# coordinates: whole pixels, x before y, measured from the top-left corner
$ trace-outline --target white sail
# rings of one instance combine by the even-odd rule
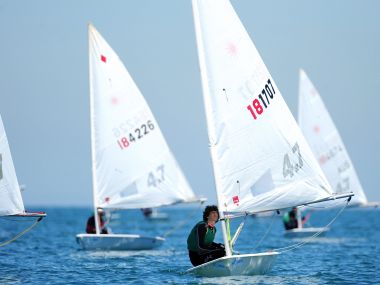
[[[9,146],[7,138],[2,120],[0,115],[0,216],[20,214],[24,214],[24,207],[20,190]]]
[[[95,199],[95,207],[124,209],[153,207],[194,200],[195,196],[171,152],[151,111],[142,95],[128,72],[117,55],[92,25],[89,25],[90,98],[91,102],[92,149],[93,163],[93,183]]]
[[[299,111],[298,116],[299,125],[312,150],[334,191],[339,194],[348,192],[352,192],[356,195],[352,199],[351,204],[363,204],[367,203],[367,199],[365,195],[355,170],[341,138],[337,129],[318,92],[303,70],[300,71],[299,92]]]
[[[258,212],[294,206],[330,197],[332,190],[286,104],[254,45],[228,0],[193,0],[193,7],[195,26],[202,80],[203,93],[207,120],[209,139],[219,205],[223,211],[233,212],[238,211]]]

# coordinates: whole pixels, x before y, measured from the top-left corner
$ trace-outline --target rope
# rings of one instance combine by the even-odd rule
[[[39,217],[33,224],[15,236],[11,239],[4,242],[0,243],[0,247],[2,247],[9,244],[13,242],[26,233],[36,226],[43,218],[44,217]]]
[[[231,249],[233,250],[232,247],[235,243],[242,230],[243,226],[244,227],[247,215],[246,215],[243,220],[238,227],[231,241],[230,240],[231,245]]]
[[[164,233],[163,237],[165,238],[172,234],[174,232],[178,229],[185,225],[185,224],[195,216],[195,214],[199,212],[199,210],[203,204],[205,202],[203,201],[202,200],[199,206],[200,207],[195,208],[194,210],[188,218],[181,223],[178,224],[169,230],[165,233]]]
[[[323,231],[322,229],[321,231],[317,232],[311,236],[305,239],[307,240],[304,241],[290,246],[274,249],[270,250],[272,251],[277,251],[280,253],[282,253],[290,251],[298,248],[310,242],[316,237],[320,235]],[[345,206],[342,208],[340,210],[337,214],[324,228],[330,227],[340,215],[347,206],[351,199],[349,199],[351,198],[347,199]]]
[[[266,237],[269,233],[273,225],[275,219],[274,218],[277,212],[274,212],[271,218],[271,222],[267,230],[260,240],[257,244],[253,249],[257,249],[261,244]]]

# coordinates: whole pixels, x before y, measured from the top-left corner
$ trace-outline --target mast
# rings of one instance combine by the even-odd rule
[[[91,33],[92,25],[88,23],[89,40],[89,44],[88,46],[89,50],[88,55],[89,53],[89,65],[90,99],[90,117],[91,139],[91,147],[92,169],[92,181],[93,197],[94,213],[94,217],[96,232],[96,234],[100,234],[98,215],[97,206],[97,199],[96,194],[97,192],[95,188],[97,187],[96,178],[96,174],[95,151],[95,137],[94,114],[94,105],[92,85],[91,83],[93,79],[92,76],[91,52]]]
[[[202,38],[202,33],[199,21],[199,13],[197,1],[192,1],[193,10],[194,24],[196,33],[196,40],[198,48],[200,71],[202,82],[203,95],[206,112],[206,117],[209,117],[207,110],[211,109],[210,108],[210,101],[205,94],[209,94],[209,89],[208,80],[206,74],[205,56],[203,52],[204,50]],[[228,242],[226,223],[224,217],[224,212],[220,210],[220,214],[221,214],[220,218],[223,238],[226,254],[226,256],[231,256],[232,254],[229,241]],[[217,169],[213,166],[214,182],[217,196],[218,204],[218,208],[221,209],[222,206],[224,206],[218,191],[220,188],[219,184],[216,178],[217,177],[216,173]],[[210,152],[212,161],[215,161],[214,147],[214,143],[209,137],[210,147]],[[208,127],[209,131],[213,127],[208,123]]]
[[[297,207],[297,228],[301,229],[303,228],[302,219],[302,215],[300,207]]]

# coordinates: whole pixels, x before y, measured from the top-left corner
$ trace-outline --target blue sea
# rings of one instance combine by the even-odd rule
[[[75,235],[84,232],[86,220],[92,213],[91,208],[44,208],[49,215],[31,231],[10,245],[0,248],[0,284],[190,284],[380,284],[380,209],[346,209],[334,223],[329,233],[324,237],[319,237],[312,242],[292,251],[284,253],[279,256],[271,272],[265,276],[206,278],[183,274],[192,265],[189,261],[186,246],[186,238],[193,225],[202,218],[202,207],[169,207],[160,209],[161,213],[167,213],[170,218],[166,221],[147,221],[138,210],[114,213],[110,225],[114,233],[136,233],[148,235],[163,235],[170,232],[164,245],[159,249],[148,251],[118,252],[94,252],[81,250],[75,241]],[[291,245],[300,241],[283,237],[284,232],[280,215],[262,218],[247,217],[245,226],[234,248],[242,253],[252,253]],[[0,218],[0,241],[4,241],[29,225],[32,221],[16,219]],[[313,212],[309,221],[312,226],[324,226],[335,217],[337,210]],[[232,222],[232,228],[236,228],[240,221],[237,219]],[[218,241],[222,243],[221,230],[217,234]],[[269,228],[269,233],[262,239]]]

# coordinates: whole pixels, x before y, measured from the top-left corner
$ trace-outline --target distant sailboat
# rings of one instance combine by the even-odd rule
[[[307,144],[298,126],[254,45],[228,0],[192,0],[193,11],[208,131],[210,150],[213,166],[218,204],[221,216],[221,225],[226,252],[226,256],[189,269],[187,273],[211,277],[221,276],[265,274],[270,270],[279,252],[268,252],[252,254],[233,255],[232,245],[236,238],[229,239],[225,218],[232,218],[242,215],[268,211],[333,199],[332,191],[324,175]]]
[[[93,179],[94,211],[96,218],[98,209],[118,210],[148,208],[184,202],[192,202],[198,200],[195,196],[169,148],[159,127],[147,103],[128,72],[117,55],[92,25],[89,25],[90,96],[91,112],[92,169]],[[77,241],[85,249],[125,250],[148,249],[155,248],[163,243],[164,237],[146,237],[134,234],[99,234],[99,221],[95,218],[96,234],[77,234]]]
[[[299,106],[298,119],[299,125],[313,152],[329,182],[337,194],[348,192],[352,192],[355,194],[350,204],[352,206],[360,206],[367,205],[368,201],[360,182],[351,160],[338,131],[320,95],[304,71],[300,69],[299,90]]]
[[[160,221],[164,220],[168,220],[169,218],[168,214],[164,213],[158,211],[157,208],[144,208],[142,209],[141,209],[145,218],[149,220],[160,220]]]
[[[334,192],[338,194],[352,191],[355,195],[350,203],[351,206],[362,206],[367,205],[376,206],[376,204],[368,204],[367,198],[364,192],[352,163],[337,129],[319,93],[306,74],[301,68],[299,75],[299,95],[298,118],[299,125],[327,179],[333,188]],[[304,237],[312,235],[318,232],[324,234],[330,229],[326,228],[303,227],[301,220],[301,210],[299,207],[298,212],[298,228],[286,231],[285,235],[289,237]]]
[[[313,236],[316,237],[321,237],[323,236],[329,231],[329,227],[304,227],[304,222],[302,218],[302,211],[301,207],[297,207],[297,227],[292,229],[285,230],[285,235],[286,237],[295,238],[305,238]]]
[[[30,217],[35,217],[37,220],[28,230],[38,223],[42,218],[46,216],[46,213],[42,212],[26,212],[24,206],[19,185],[16,174],[7,138],[3,123],[1,116],[0,117],[0,216]],[[10,240],[5,242],[0,242],[1,245],[10,243]],[[15,237],[17,238],[27,231],[26,230],[21,233]],[[16,239],[13,237],[12,241]]]
[[[337,194],[349,192],[353,192],[355,195],[349,205],[354,206],[378,207],[378,202],[369,203],[361,185],[355,170],[338,131],[320,95],[304,71],[301,68],[299,76],[299,94],[298,119],[299,125],[313,152],[335,193]],[[288,237],[305,237],[320,233],[319,236],[324,235],[330,228],[303,227],[301,208],[298,208],[297,215],[297,228],[290,230],[286,230],[285,235]]]

